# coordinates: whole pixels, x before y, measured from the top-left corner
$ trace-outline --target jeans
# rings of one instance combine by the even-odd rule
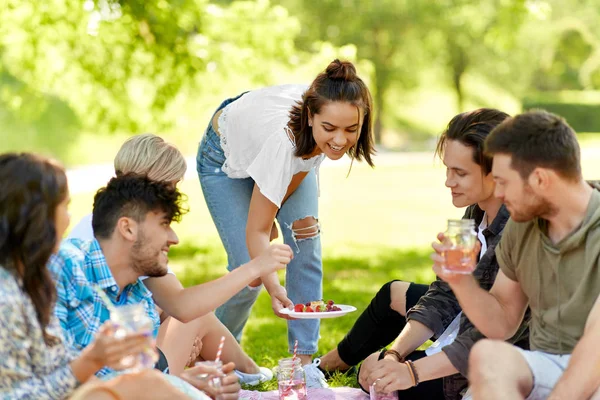
[[[205,200],[227,254],[229,272],[250,261],[245,234],[250,202],[254,184],[252,178],[236,179],[229,178],[222,170],[225,157],[218,134],[213,130],[212,119],[198,148],[197,163],[197,170]],[[310,238],[296,239],[291,229],[294,222],[308,217],[318,218],[318,191],[315,171],[311,170],[296,190],[282,205],[276,216],[285,243],[289,245],[294,252],[294,258],[286,269],[285,285],[289,298],[296,304],[322,299],[322,264],[320,234]],[[262,285],[256,288],[246,287],[216,310],[216,315],[239,341],[253,305],[260,292]],[[288,350],[292,351],[295,340],[298,340],[298,354],[316,354],[319,335],[319,320],[288,320]],[[222,103],[218,111],[236,99],[229,99]]]

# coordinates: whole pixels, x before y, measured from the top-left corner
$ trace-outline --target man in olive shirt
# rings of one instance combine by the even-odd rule
[[[600,193],[583,180],[580,163],[580,151],[575,134],[562,118],[542,111],[533,111],[505,120],[486,139],[486,150],[494,156],[492,173],[496,182],[495,195],[503,200],[511,216],[496,252],[500,271],[490,292],[482,290],[471,275],[446,274],[439,268],[444,259],[434,256],[434,269],[440,278],[448,282],[458,299],[464,312],[481,333],[491,339],[480,341],[471,351],[469,371],[472,396],[476,399],[563,399],[566,393],[570,400],[589,398],[597,388],[599,375],[596,371],[600,358],[594,343],[600,333],[599,324],[600,305],[595,305],[600,289]],[[513,335],[519,326],[528,304],[531,310],[530,351],[520,349],[502,341]]]

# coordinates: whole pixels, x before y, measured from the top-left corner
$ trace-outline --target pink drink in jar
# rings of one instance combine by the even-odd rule
[[[290,381],[281,381],[278,383],[279,389],[279,400],[303,400],[307,399],[306,392],[306,385],[304,381],[300,380],[294,380]]]
[[[447,272],[466,274],[472,273],[476,265],[476,257],[474,251],[477,240],[477,235],[474,228],[475,221],[471,219],[462,219],[460,220],[448,220],[448,226],[445,233],[444,248],[444,252],[445,263],[442,269]]]
[[[390,393],[385,393],[377,392],[376,389],[376,385],[371,385],[370,388],[369,392],[370,396],[370,400],[398,400],[398,395],[396,391],[394,391]]]
[[[444,270],[448,272],[467,274],[469,274],[473,272],[475,264],[473,256],[473,249],[455,248],[449,248],[444,251],[445,263]]]
[[[277,370],[277,376],[280,400],[303,400],[307,399],[307,394],[305,374],[299,358],[286,358],[279,361],[279,364]]]

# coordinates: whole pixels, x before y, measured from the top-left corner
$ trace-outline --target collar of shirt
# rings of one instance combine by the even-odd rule
[[[510,216],[509,213],[504,204],[502,204],[496,216],[492,222],[488,224],[487,228],[482,232],[486,239],[497,236],[501,233],[508,220]],[[476,203],[468,208],[465,214],[465,218],[470,218],[475,220],[476,227],[480,224],[485,214],[485,213]]]
[[[98,286],[106,292],[113,304],[118,306],[128,304],[143,303],[147,313],[154,323],[154,336],[157,337],[160,320],[152,298],[152,294],[139,279],[135,283],[129,284],[119,293],[119,289],[100,246],[97,240],[85,241],[78,239],[67,239],[69,243],[61,248],[62,268],[59,264],[55,269],[63,268],[62,274],[67,278],[68,286],[65,290],[58,290],[58,294],[64,303],[69,305],[70,312],[68,318],[72,321],[69,323],[80,348],[87,346],[102,323],[110,318],[110,314],[104,302],[94,290],[92,286]]]
[[[125,286],[120,294],[119,288],[114,278],[98,241],[95,239],[89,243],[89,246],[86,252],[86,267],[84,272],[89,282],[95,283],[107,292],[114,305],[121,305],[133,303],[137,303],[141,300],[145,299],[152,302],[152,294],[139,279],[132,283]]]

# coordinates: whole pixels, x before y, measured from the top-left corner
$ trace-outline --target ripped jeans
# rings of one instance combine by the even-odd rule
[[[254,182],[251,178],[239,179],[231,179],[220,169],[225,161],[225,156],[220,145],[220,139],[210,124],[200,144],[197,157],[197,169],[204,197],[227,254],[229,271],[250,261],[246,243],[246,224]],[[285,285],[289,298],[296,304],[322,299],[322,266],[320,234],[307,238],[302,235],[310,229],[292,231],[293,223],[310,216],[318,220],[318,193],[315,170],[308,173],[294,193],[283,204],[276,217],[285,243],[289,245],[294,252],[294,258],[286,269]],[[263,285],[256,288],[245,288],[216,310],[216,315],[239,341],[253,305]],[[298,354],[316,354],[319,335],[319,319],[288,321],[288,350],[292,351],[295,340],[298,339]]]

